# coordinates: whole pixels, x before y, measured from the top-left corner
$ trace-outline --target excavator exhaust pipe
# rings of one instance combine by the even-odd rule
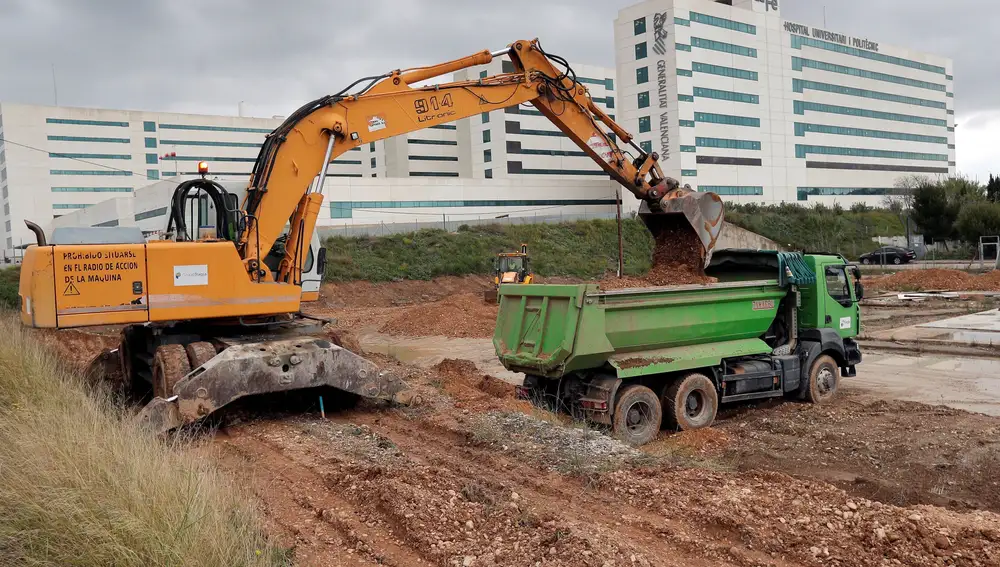
[[[663,197],[652,205],[644,200],[640,205],[639,216],[658,243],[667,231],[675,231],[684,226],[689,227],[697,237],[701,245],[704,266],[708,266],[724,224],[724,208],[721,198],[713,193],[702,193],[694,191],[687,187],[682,188],[677,186],[676,181],[668,180],[660,186]]]

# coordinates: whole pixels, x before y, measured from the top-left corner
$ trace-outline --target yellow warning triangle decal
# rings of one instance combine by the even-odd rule
[[[66,288],[63,294],[65,296],[76,296],[81,295],[74,283],[70,282]]]

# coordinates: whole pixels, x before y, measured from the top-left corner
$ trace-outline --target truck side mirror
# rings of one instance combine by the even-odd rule
[[[327,260],[327,252],[326,248],[321,246],[317,254],[317,272],[321,278],[324,277],[326,268]]]
[[[855,283],[855,295],[857,301],[861,301],[864,297],[864,287],[863,283],[858,279]]]

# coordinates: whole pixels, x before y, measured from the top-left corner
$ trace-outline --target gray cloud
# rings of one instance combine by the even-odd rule
[[[0,100],[47,104],[53,103],[52,68],[55,64],[60,104],[67,105],[234,114],[240,100],[257,116],[288,112],[305,100],[337,90],[358,77],[397,68],[443,61],[486,48],[496,48],[516,39],[540,37],[547,48],[574,61],[614,66],[612,21],[629,0],[508,0],[504,2],[475,0],[285,0],[175,0],[168,2],[129,0],[0,0]],[[827,8],[827,28],[892,44],[945,55],[955,59],[956,102],[960,120],[963,114],[1000,109],[992,94],[1000,63],[989,43],[1000,14],[1000,4],[969,0],[840,0]],[[814,0],[783,0],[784,17],[812,25],[823,25],[823,7]]]

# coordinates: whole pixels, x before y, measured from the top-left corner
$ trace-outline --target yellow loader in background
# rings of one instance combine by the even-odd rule
[[[489,303],[497,303],[499,299],[498,292],[500,284],[532,284],[534,277],[530,269],[530,259],[528,255],[526,244],[522,244],[519,252],[505,253],[499,253],[494,262],[494,289],[484,291],[484,302]]]

